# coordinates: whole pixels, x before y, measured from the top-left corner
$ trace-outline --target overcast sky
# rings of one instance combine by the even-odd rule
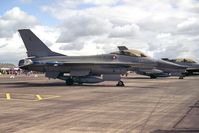
[[[0,62],[4,63],[9,62],[17,64],[18,60],[26,57],[26,50],[17,30],[21,28],[29,28],[43,41],[49,46],[51,50],[68,55],[88,55],[108,53],[117,50],[117,45],[125,45],[131,49],[138,49],[155,58],[164,58],[162,57],[174,58],[185,57],[192,58],[199,61],[199,0],[119,0],[0,0]]]

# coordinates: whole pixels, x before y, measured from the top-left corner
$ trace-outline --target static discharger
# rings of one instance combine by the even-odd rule
[[[10,93],[6,93],[6,98],[7,100],[11,100],[11,96]]]

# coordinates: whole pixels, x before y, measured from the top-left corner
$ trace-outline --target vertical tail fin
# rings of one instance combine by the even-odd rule
[[[38,57],[53,56],[63,56],[62,54],[56,53],[50,50],[36,35],[29,29],[22,29],[18,30],[24,43],[27,50],[27,53],[28,57]]]

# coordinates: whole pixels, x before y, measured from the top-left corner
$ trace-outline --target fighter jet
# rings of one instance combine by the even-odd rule
[[[150,78],[165,77],[171,76],[171,73],[175,72],[181,75],[177,75],[181,77],[183,77],[187,67],[183,65],[183,66],[178,64],[162,60],[153,59],[150,57],[146,55],[142,52],[137,50],[129,50],[127,47],[123,46],[118,46],[119,51],[115,52],[113,52],[110,54],[123,55],[127,57],[131,57],[131,59],[135,59],[139,61],[139,62],[143,62],[146,65],[150,64],[152,61],[155,65],[150,67],[144,68],[141,66],[137,67],[133,67],[128,70],[133,71],[137,73],[138,74],[143,75],[150,76]]]
[[[108,54],[88,56],[69,56],[54,52],[49,49],[30,29],[20,29],[19,32],[27,50],[27,55],[28,57],[19,61],[19,68],[28,71],[36,71],[45,73],[45,77],[56,79],[60,79],[65,81],[67,85],[72,85],[75,83],[79,84],[86,83],[97,83],[105,81],[118,81],[117,86],[125,86],[119,75],[124,74],[131,69],[129,68],[142,66],[143,68],[150,67],[155,65],[153,60],[147,59],[148,61],[141,62],[139,58],[132,59],[131,57],[127,57],[123,55],[113,54]]]
[[[195,61],[191,59],[187,58],[180,58],[174,59],[162,58],[162,60],[168,61],[174,63],[185,66],[186,67],[187,67],[185,74],[184,72],[184,77],[187,76],[194,76],[199,75],[199,64]],[[175,72],[173,72],[177,74],[179,73]]]
[[[28,57],[19,61],[19,68],[23,69],[27,71],[36,71],[45,73],[45,77],[56,79],[60,79],[65,81],[67,85],[72,85],[75,83],[79,84],[86,83],[97,83],[105,81],[118,81],[117,86],[124,86],[124,84],[121,80],[121,74],[126,74],[130,70],[140,69],[145,70],[149,70],[158,71],[160,70],[156,70],[156,66],[167,69],[171,69],[175,68],[181,71],[185,70],[179,65],[170,62],[162,61],[158,61],[146,56],[142,53],[137,52],[132,52],[126,49],[126,47],[119,47],[120,51],[115,53],[87,56],[69,56],[54,52],[49,49],[31,30],[27,29],[20,29],[19,32],[27,50],[27,55]]]

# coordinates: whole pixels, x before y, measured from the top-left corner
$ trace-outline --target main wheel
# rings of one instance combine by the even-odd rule
[[[124,85],[123,81],[118,81],[117,85],[115,86],[124,86]]]
[[[184,79],[184,76],[180,76],[179,79]]]
[[[73,85],[74,83],[73,79],[71,78],[70,78],[66,80],[66,85]]]
[[[78,85],[82,85],[83,83],[82,82],[78,82]]]
[[[156,79],[157,77],[153,75],[151,75],[150,78],[152,79]]]

